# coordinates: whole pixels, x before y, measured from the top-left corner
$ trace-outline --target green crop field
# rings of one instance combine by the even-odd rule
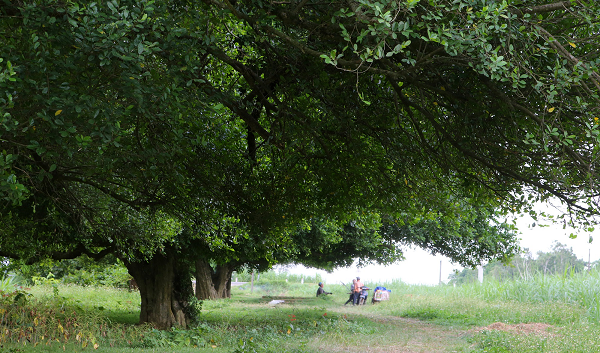
[[[187,330],[174,328],[166,332],[135,324],[139,313],[139,293],[120,289],[59,285],[38,285],[30,288],[12,287],[5,282],[0,309],[0,352],[80,352],[87,351],[110,352],[519,352],[598,352],[600,343],[599,307],[600,273],[593,272],[571,275],[536,277],[528,281],[496,282],[457,286],[412,286],[398,282],[383,284],[392,291],[389,301],[361,306],[343,306],[348,297],[346,288],[340,285],[327,285],[326,289],[335,294],[322,298],[315,298],[316,284],[275,281],[259,281],[251,291],[248,284],[233,289],[232,299],[204,301],[199,325]],[[283,304],[269,304],[273,299],[283,299]]]

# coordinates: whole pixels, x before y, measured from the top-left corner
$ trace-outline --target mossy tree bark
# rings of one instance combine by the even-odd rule
[[[158,329],[167,329],[174,326],[186,328],[189,324],[190,318],[187,313],[188,299],[193,293],[189,271],[185,271],[185,266],[179,263],[175,251],[167,251],[162,254],[156,254],[150,260],[143,262],[126,262],[126,267],[137,283],[139,288],[141,299],[140,323],[151,323]]]
[[[231,279],[234,268],[234,266],[230,264],[217,265],[213,268],[210,263],[204,260],[195,260],[196,293],[196,298],[201,300],[208,299],[231,298]]]

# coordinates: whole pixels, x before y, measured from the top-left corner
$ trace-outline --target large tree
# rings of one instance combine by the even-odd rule
[[[599,109],[597,64],[598,4],[579,1],[381,1],[167,1],[47,2],[7,1],[1,2],[0,95],[0,191],[3,202],[0,255],[22,257],[119,254],[142,287],[142,319],[164,327],[184,323],[189,267],[195,244],[214,247],[237,234],[211,231],[222,219],[238,221],[243,234],[253,235],[264,248],[249,257],[252,262],[287,240],[297,226],[311,233],[310,219],[332,219],[339,227],[372,212],[402,223],[385,234],[411,235],[418,244],[471,261],[471,257],[496,256],[504,250],[476,240],[481,236],[473,225],[465,227],[467,238],[415,231],[418,220],[429,220],[422,227],[458,229],[465,202],[479,208],[527,206],[527,196],[539,199],[556,196],[581,216],[596,214],[597,190],[595,180]],[[464,246],[482,251],[457,251]],[[29,242],[14,236],[27,234]]]

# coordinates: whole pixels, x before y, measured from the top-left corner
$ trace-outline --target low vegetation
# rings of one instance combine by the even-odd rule
[[[445,285],[433,287],[407,285],[399,281],[383,284],[392,291],[389,301],[358,307],[342,305],[347,299],[347,287],[326,283],[326,289],[334,295],[315,298],[316,285],[311,278],[301,283],[300,278],[285,275],[267,274],[256,280],[253,289],[249,283],[234,288],[231,300],[204,301],[198,325],[188,331],[176,328],[165,331],[154,330],[150,325],[136,325],[139,313],[139,293],[119,288],[65,284],[49,281],[26,288],[6,279],[0,283],[2,294],[0,302],[0,352],[76,352],[89,351],[110,352],[321,352],[595,352],[600,343],[600,272],[594,271],[550,276],[539,275],[529,280],[517,280],[505,282],[489,281],[483,284]],[[278,305],[271,302],[276,299],[285,300]],[[373,287],[382,283],[366,283]]]

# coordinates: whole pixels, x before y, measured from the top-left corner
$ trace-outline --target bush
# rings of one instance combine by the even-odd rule
[[[54,281],[54,279],[66,284],[74,284],[84,286],[106,286],[118,288],[127,288],[130,277],[127,270],[120,260],[112,256],[109,256],[97,261],[84,255],[73,259],[58,261],[47,259],[41,261],[33,265],[25,265],[13,262],[12,266],[17,274],[29,283],[42,283],[46,279]]]

